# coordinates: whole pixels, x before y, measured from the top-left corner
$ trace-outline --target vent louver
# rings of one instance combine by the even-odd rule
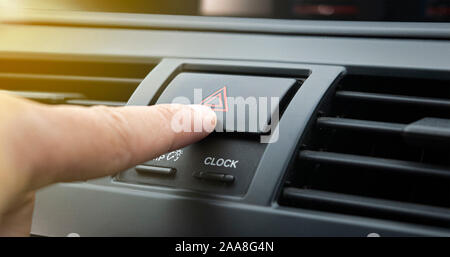
[[[450,81],[385,77],[357,76],[346,76],[329,95],[325,96],[301,142],[296,159],[287,174],[279,204],[302,208],[423,224],[445,227],[450,227]]]
[[[78,61],[68,58],[63,60],[27,59],[0,59],[0,92],[5,92],[17,95],[41,102],[51,104],[101,105],[117,106],[125,105],[131,95],[146,75],[151,71],[155,64],[111,61]]]

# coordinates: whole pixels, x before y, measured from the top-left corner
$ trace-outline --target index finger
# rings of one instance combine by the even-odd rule
[[[31,188],[37,188],[54,182],[82,180],[113,174],[172,150],[177,149],[201,139],[208,135],[215,128],[216,114],[208,107],[192,105],[174,105],[119,107],[93,107],[89,108],[69,106],[50,107],[46,106],[40,106],[34,111],[27,113],[35,117],[23,117],[16,121],[17,125],[10,138],[10,145],[13,149],[25,161],[26,169],[30,174]],[[202,121],[201,131],[175,131],[172,125],[176,117],[186,119],[190,126],[194,129],[194,123]]]

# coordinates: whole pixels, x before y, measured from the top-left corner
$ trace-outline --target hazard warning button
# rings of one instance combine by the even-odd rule
[[[228,110],[228,106],[227,95],[226,90],[227,92],[227,87],[225,86],[212,94],[203,99],[200,104],[203,105],[208,106],[215,111],[227,112]]]
[[[218,119],[216,131],[258,133],[269,133],[280,118],[279,111],[279,104],[288,93],[292,86],[296,83],[296,79],[258,76],[236,75],[184,72],[177,75],[166,88],[158,99],[157,104],[165,103],[199,104],[211,107],[217,114]]]

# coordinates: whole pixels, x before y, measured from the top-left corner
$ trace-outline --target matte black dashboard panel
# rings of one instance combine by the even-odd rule
[[[270,135],[262,135],[261,139],[269,139],[272,135],[274,142],[266,145],[265,150],[247,194],[236,200],[256,204],[269,205],[273,202],[272,198],[275,192],[273,189],[277,187],[285,167],[288,163],[295,148],[299,133],[304,125],[304,120],[314,111],[316,104],[320,97],[337,78],[344,72],[344,68],[332,66],[304,65],[293,64],[216,60],[186,59],[162,59],[158,66],[150,72],[132,96],[127,105],[149,105],[155,100],[159,93],[172,79],[177,74],[187,71],[246,74],[273,76],[280,76],[303,79],[307,78],[291,100],[274,132]],[[226,200],[231,198],[225,196],[215,196]],[[176,193],[184,194],[187,192],[180,192],[170,189]],[[104,184],[110,182],[104,181],[99,183]]]
[[[281,208],[274,208],[220,201],[202,200],[162,193],[148,193],[135,189],[84,184],[68,184],[53,186],[42,190],[37,198],[32,233],[49,236],[65,236],[71,233],[77,233],[81,236],[177,236],[181,237],[194,236],[244,236],[248,237],[263,236],[346,236],[365,237],[371,233],[378,233],[381,237],[396,236],[449,236],[448,230],[432,229],[426,227],[341,215],[323,213],[306,210],[296,210]]]

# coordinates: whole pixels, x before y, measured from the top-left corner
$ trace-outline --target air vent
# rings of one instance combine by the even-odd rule
[[[153,63],[94,61],[79,61],[68,59],[62,60],[0,59],[0,91],[10,93],[41,102],[51,104],[102,105],[116,106],[125,105],[131,95],[146,75],[151,71],[155,64]]]
[[[370,217],[450,228],[450,81],[361,76],[348,76],[324,99],[303,138],[292,168],[288,172],[279,204],[308,209]]]

